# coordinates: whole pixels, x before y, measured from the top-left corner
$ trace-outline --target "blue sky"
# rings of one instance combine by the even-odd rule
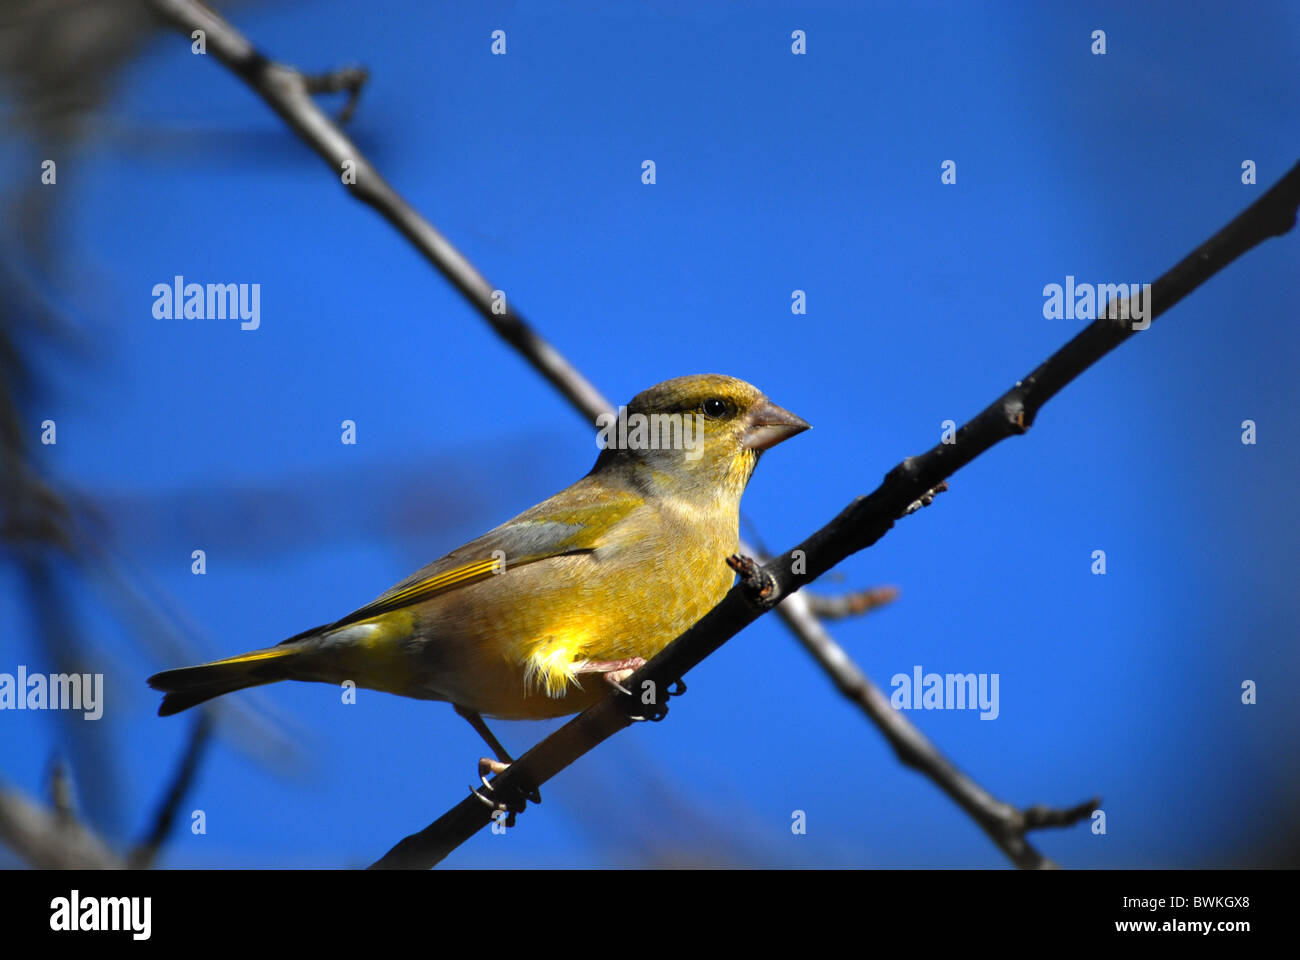
[[[815,427],[763,458],[742,509],[771,549],[791,547],[900,461],[937,443],[941,421],[969,418],[1074,334],[1081,322],[1043,319],[1045,284],[1149,282],[1235,216],[1298,160],[1300,15],[1294,4],[907,5],[526,5],[320,2],[236,7],[232,19],[268,55],[313,71],[360,61],[373,73],[349,132],[383,174],[616,403],[669,376],[712,371],[746,378]],[[37,456],[63,487],[104,504],[115,550],[138,583],[203,638],[196,660],[266,645],[359,607],[408,573],[582,476],[596,455],[590,430],[378,216],[349,198],[317,159],[229,72],[163,33],[125,71],[88,147],[59,174],[61,266],[47,293],[85,332],[92,349],[44,369],[53,387],[32,420],[55,419],[60,441]],[[1296,452],[1298,236],[1273,239],[1226,270],[1051,401],[1028,436],[1002,444],[954,477],[951,490],[817,586],[827,592],[892,583],[902,594],[890,609],[831,629],[877,684],[913,670],[999,674],[1000,715],[930,710],[909,715],[957,764],[1008,803],[1067,805],[1101,794],[1108,834],[1078,828],[1036,834],[1040,849],[1068,866],[1173,867],[1271,862],[1296,810]],[[1002,855],[930,782],[907,770],[771,616],[742,633],[700,667],[666,723],[633,727],[567,770],[505,838],[484,832],[453,854],[450,866],[612,866],[701,861],[776,866],[1000,866]],[[258,749],[263,734],[224,724],[187,805],[206,811],[207,835],[178,831],[163,857],[169,867],[364,865],[463,797],[482,747],[450,707],[362,691],[354,707],[325,685],[283,684],[235,695],[299,745],[294,762]],[[160,719],[144,677],[173,663],[142,646],[103,590],[84,587],[75,612],[108,680],[105,731],[118,775],[85,801],[106,835],[123,842],[143,830],[186,737],[187,718]],[[179,274],[196,281],[261,284],[261,329],[245,333],[236,321],[154,319],[151,288]],[[1,714],[0,777],[34,794],[65,732],[48,714]],[[16,581],[5,569],[0,671],[43,669]],[[497,731],[518,752],[558,725],[516,723]],[[192,549],[208,550],[207,575],[190,574]],[[341,420],[357,422],[357,445],[339,443]],[[506,30],[507,55],[489,54],[492,30]],[[807,55],[791,55],[791,30],[807,31]],[[808,835],[791,835],[793,810],[807,811]],[[1092,30],[1106,30],[1107,54],[1090,53]],[[790,313],[794,289],[807,291],[807,315]],[[1244,680],[1258,682],[1258,704],[1240,703]],[[1255,161],[1259,185],[1242,185],[1242,161]],[[1257,422],[1258,443],[1241,444],[1242,420]],[[940,183],[943,161],[956,161],[957,183]],[[1090,573],[1095,549],[1107,554],[1106,575]]]

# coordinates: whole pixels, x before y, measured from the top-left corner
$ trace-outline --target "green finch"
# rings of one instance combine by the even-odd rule
[[[509,719],[541,719],[575,713],[593,704],[716,605],[731,587],[735,575],[725,560],[739,549],[739,502],[761,452],[809,427],[803,420],[773,403],[749,383],[717,374],[670,379],[638,394],[616,418],[601,418],[601,451],[592,470],[573,485],[411,575],[371,603],[333,623],[308,630],[274,646],[206,664],[165,671],[148,678],[151,686],[166,693],[158,713],[167,716],[231,691],[288,679],[338,684],[350,680],[360,687],[455,705],[506,764],[510,759],[481,720],[483,715]]]

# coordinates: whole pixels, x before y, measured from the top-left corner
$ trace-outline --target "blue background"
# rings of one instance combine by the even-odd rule
[[[1300,158],[1295,70],[1300,54],[1300,9],[1293,3],[1032,5],[676,4],[335,3],[235,7],[232,20],[266,54],[310,71],[361,61],[373,72],[349,132],[379,170],[616,403],[669,376],[714,371],[747,378],[815,427],[765,457],[742,504],[750,529],[773,551],[793,546],[901,460],[938,442],[942,420],[967,420],[1083,326],[1042,316],[1045,283],[1151,281],[1244,209]],[[186,652],[145,642],[109,580],[78,579],[75,615],[109,687],[93,749],[104,769],[77,779],[86,815],[118,845],[144,831],[184,744],[190,717],[160,719],[143,678],[160,669],[269,644],[361,605],[417,567],[574,481],[595,458],[591,431],[378,216],[349,197],[324,165],[229,71],[164,31],[124,71],[82,152],[59,167],[59,268],[36,281],[85,336],[81,354],[42,361],[49,386],[26,426],[56,419],[59,443],[34,455],[63,491],[97,506],[117,570],[200,641]],[[1067,867],[1296,863],[1297,731],[1296,279],[1300,237],[1293,233],[1254,250],[1063,391],[1026,437],[1003,443],[954,477],[951,490],[816,586],[824,592],[893,583],[902,595],[889,609],[830,629],[879,685],[913,669],[1000,674],[1000,716],[915,711],[910,719],[997,797],[1019,806],[1103,797],[1108,832],[1044,831],[1033,842]],[[504,838],[484,831],[455,852],[448,865],[1000,866],[1007,862],[979,829],[928,781],[905,768],[774,617],[764,618],[702,664],[666,724],[634,726],[576,763]],[[282,684],[233,697],[186,807],[206,811],[206,836],[180,825],[163,855],[164,866],[358,866],[462,799],[482,745],[450,708],[363,691],[351,707],[328,685]],[[242,333],[237,321],[153,319],[151,288],[178,273],[193,281],[261,283],[261,330]],[[0,713],[0,777],[38,795],[53,752],[77,752],[78,723],[47,714]],[[4,567],[0,670],[47,670],[18,578]],[[559,724],[498,724],[503,741],[520,752]],[[6,181],[33,176],[27,155],[8,150]],[[190,574],[192,549],[207,550],[207,575]],[[808,315],[791,315],[792,290],[807,290]],[[807,811],[808,835],[791,835],[791,811]],[[342,420],[357,421],[358,444],[340,444]],[[496,28],[507,31],[508,55],[488,52]],[[1107,55],[1090,54],[1092,30],[1106,30]],[[807,31],[807,55],[790,54],[794,28]],[[1244,680],[1259,683],[1258,705],[1241,705]],[[1257,163],[1259,186],[1241,184],[1242,161]],[[1258,444],[1241,444],[1242,420],[1258,423]],[[942,161],[957,162],[957,184],[940,184]],[[1095,549],[1107,552],[1106,576],[1090,573]],[[657,163],[657,184],[640,183],[644,159]]]

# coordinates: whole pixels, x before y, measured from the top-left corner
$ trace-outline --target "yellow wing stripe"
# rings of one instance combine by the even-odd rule
[[[483,579],[497,570],[502,563],[495,558],[462,566],[419,582],[385,598],[384,604],[405,605],[438,593],[449,587]]]
[[[369,619],[383,613],[427,599],[454,587],[480,581],[494,575],[502,566],[502,562],[495,557],[462,566],[428,578],[378,600],[354,612],[331,626],[338,627]]]

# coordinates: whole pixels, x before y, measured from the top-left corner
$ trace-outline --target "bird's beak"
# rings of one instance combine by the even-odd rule
[[[745,448],[757,451],[766,450],[810,428],[809,424],[801,418],[764,398],[748,412],[748,422],[744,435],[743,444]]]

